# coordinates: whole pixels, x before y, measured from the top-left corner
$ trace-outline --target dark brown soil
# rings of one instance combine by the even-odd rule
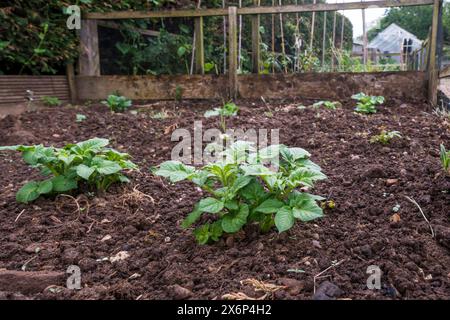
[[[190,230],[182,230],[179,224],[202,194],[192,185],[188,183],[171,185],[150,173],[149,167],[169,159],[171,150],[176,143],[170,141],[170,131],[175,127],[193,129],[193,120],[202,120],[205,128],[217,127],[217,119],[202,119],[203,110],[218,106],[213,102],[155,103],[150,110],[165,108],[171,117],[164,119],[153,119],[150,112],[111,114],[101,106],[53,108],[7,117],[0,121],[0,145],[23,144],[53,144],[59,146],[95,137],[110,138],[113,147],[130,153],[142,170],[131,174],[132,184],[113,187],[107,194],[99,195],[88,194],[74,195],[83,209],[80,213],[71,197],[40,199],[29,205],[15,203],[15,193],[27,180],[39,177],[38,173],[24,164],[18,153],[0,153],[0,269],[36,271],[64,272],[70,264],[80,266],[82,274],[82,289],[77,291],[64,288],[64,283],[28,297],[38,299],[206,299],[221,298],[224,294],[242,292],[251,297],[261,297],[263,293],[239,282],[249,278],[289,286],[268,297],[275,299],[311,299],[314,293],[314,277],[338,260],[341,264],[325,272],[315,285],[328,281],[340,289],[339,298],[362,299],[450,299],[450,179],[444,176],[439,159],[439,144],[444,142],[450,147],[450,122],[431,114],[423,102],[391,101],[374,115],[362,116],[352,112],[353,102],[347,100],[341,110],[296,109],[297,103],[272,103],[273,117],[266,117],[267,106],[260,102],[242,101],[240,115],[227,121],[230,128],[281,128],[281,143],[305,148],[312,153],[313,160],[321,165],[329,179],[318,184],[315,192],[336,202],[336,209],[327,209],[325,217],[312,223],[298,223],[287,233],[279,234],[274,230],[267,234],[261,234],[251,225],[237,237],[208,246],[197,245]],[[381,126],[401,132],[404,138],[386,146],[368,143],[370,136],[378,133]],[[381,290],[369,290],[366,286],[368,265],[378,265],[383,273]],[[429,219],[437,237],[432,239],[430,229],[420,212],[405,196],[415,199]],[[122,251],[128,251],[128,259],[113,263],[101,259],[113,256]],[[398,203],[400,222],[392,222],[393,209]],[[23,297],[21,292],[0,293],[1,297]],[[74,121],[77,113],[84,113],[88,119],[81,123]],[[132,190],[135,189],[152,197],[154,201]],[[288,272],[289,269],[302,269],[303,273]]]

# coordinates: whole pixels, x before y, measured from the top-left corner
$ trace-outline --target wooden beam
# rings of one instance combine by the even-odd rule
[[[260,15],[255,15],[251,17],[252,27],[252,72],[258,74],[260,71]],[[260,2],[259,0],[253,0],[254,6],[258,6]]]
[[[237,77],[238,61],[237,57],[238,53],[237,42],[237,7],[232,6],[228,8],[228,12],[229,12],[228,16],[229,22],[228,29],[229,27],[229,71],[228,69],[229,75],[229,93],[231,99],[236,99],[238,95],[238,86]]]
[[[326,37],[327,19],[327,13],[325,10],[324,15],[324,23],[323,27],[322,44],[322,68],[325,64],[325,60],[326,42]]]
[[[203,22],[203,17],[202,17],[195,18],[194,29],[195,27],[195,73],[198,74],[204,74],[204,67],[205,63],[204,58],[204,45]]]
[[[438,77],[438,70],[436,57],[437,53],[437,37],[438,31],[439,13],[442,6],[442,0],[434,0],[433,11],[433,16],[431,29],[430,44],[430,50],[428,72],[428,100],[434,107],[437,103],[437,99]]]
[[[150,30],[146,30],[138,28],[132,27],[126,27],[122,26],[118,23],[117,23],[110,21],[101,21],[101,20],[97,22],[97,26],[118,30],[125,29],[137,32],[143,35],[148,36],[154,36],[156,37],[160,35],[159,31]],[[168,34],[172,35],[176,34],[170,33]]]
[[[315,26],[315,16],[316,12],[314,10],[312,13],[311,27],[310,38],[310,50],[312,53],[313,49],[314,36]],[[316,4],[316,0],[313,1],[313,5],[315,8]]]
[[[411,6],[430,5],[434,3],[434,0],[381,0],[377,1],[356,2],[340,3],[324,3],[296,5],[274,6],[249,7],[239,8],[236,14],[243,15],[268,14],[293,13],[329,11],[363,9],[379,7],[380,8]],[[228,14],[228,10],[223,8],[215,9],[179,10],[153,11],[129,11],[98,13],[83,13],[83,19],[135,19],[158,18],[196,17],[215,16],[223,16]]]
[[[80,45],[79,68],[79,74],[82,75],[96,76],[100,75],[100,59],[99,54],[98,31],[97,20],[83,20],[81,24],[80,37]]]
[[[70,102],[72,103],[76,103],[77,99],[76,85],[75,80],[75,75],[73,63],[72,65],[71,63],[66,66],[66,73],[69,90]]]

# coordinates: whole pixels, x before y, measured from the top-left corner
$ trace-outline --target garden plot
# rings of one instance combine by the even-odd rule
[[[62,146],[96,137],[108,139],[113,148],[131,155],[139,169],[127,173],[130,183],[112,185],[107,192],[93,193],[87,189],[53,197],[40,197],[29,204],[17,203],[15,193],[28,181],[41,178],[38,171],[27,166],[16,152],[0,152],[0,296],[63,299],[162,299],[207,298],[301,299],[322,298],[355,299],[423,299],[448,298],[450,293],[450,239],[449,202],[450,178],[444,174],[439,157],[439,144],[450,141],[450,119],[434,115],[423,102],[388,100],[373,115],[354,114],[355,100],[344,101],[334,109],[309,101],[274,103],[258,101],[241,101],[239,115],[225,119],[227,128],[280,129],[280,144],[306,149],[328,179],[315,182],[313,193],[322,197],[323,217],[310,222],[297,221],[290,230],[279,234],[275,227],[263,234],[253,223],[231,236],[223,235],[218,241],[207,245],[198,244],[191,229],[182,229],[182,222],[205,193],[190,181],[173,184],[151,172],[150,168],[170,159],[172,149],[178,142],[171,142],[171,133],[178,128],[193,130],[194,120],[202,121],[204,128],[220,128],[223,123],[216,117],[202,117],[206,111],[218,106],[212,102],[161,102],[123,113],[112,114],[105,106],[55,107],[4,118],[0,122],[0,145],[35,144]],[[65,287],[65,272],[71,264],[81,268],[81,290],[71,290]],[[382,272],[380,290],[367,289],[368,266],[378,266]]]

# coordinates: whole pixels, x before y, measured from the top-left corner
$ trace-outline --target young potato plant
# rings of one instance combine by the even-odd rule
[[[375,135],[370,138],[370,142],[373,143],[380,143],[385,145],[390,143],[391,140],[395,138],[402,138],[402,137],[399,131],[390,131],[382,130],[379,135]]]
[[[225,104],[222,108],[215,108],[211,110],[206,111],[204,115],[206,118],[219,116],[220,118],[220,124],[222,129],[225,134],[226,130],[226,123],[225,118],[228,117],[236,116],[237,115],[239,111],[239,107],[237,105],[230,101]]]
[[[102,191],[107,190],[113,183],[120,182],[129,182],[128,178],[122,173],[125,170],[138,168],[135,164],[129,160],[130,156],[125,153],[121,153],[113,149],[105,147],[110,143],[107,139],[96,138],[74,144],[69,144],[62,148],[46,147],[42,145],[28,146],[21,145],[15,146],[0,147],[0,151],[10,150],[22,152],[23,160],[32,167],[40,170],[41,174],[48,179],[41,181],[32,181],[27,183],[17,192],[16,196],[17,202],[27,203],[33,201],[42,195],[48,195],[68,192],[77,189],[80,185],[85,184],[89,187]]]
[[[204,190],[209,195],[197,203],[192,211],[182,223],[183,228],[188,228],[199,220],[203,214],[213,215],[215,221],[211,223],[206,223],[196,228],[194,234],[198,242],[202,244],[218,241],[224,233],[231,234],[238,232],[248,223],[257,223],[263,232],[268,232],[274,225],[280,233],[288,230],[293,226],[296,220],[307,222],[323,216],[322,208],[316,202],[325,199],[319,196],[297,190],[300,187],[313,187],[315,182],[326,178],[320,167],[309,159],[310,155],[306,150],[299,148],[290,148],[284,145],[273,145],[255,152],[249,152],[251,146],[248,142],[238,141],[222,153],[224,157],[199,169],[189,166],[177,161],[166,161],[154,170],[154,174],[164,177],[175,183],[184,180],[191,181]],[[274,163],[279,167],[277,171],[267,163]]]
[[[123,112],[127,110],[128,108],[132,106],[132,101],[124,96],[120,96],[112,94],[108,96],[107,100],[101,102],[105,105],[112,111],[110,112]]]
[[[43,96],[42,95],[41,100],[44,104],[44,105],[49,106],[57,106],[61,105],[61,101],[56,97],[47,96]]]
[[[369,114],[375,113],[377,112],[376,105],[380,105],[384,103],[385,99],[383,96],[368,96],[365,94],[361,92],[352,96],[351,98],[358,101],[355,111],[360,113]]]
[[[336,110],[337,108],[342,107],[342,104],[338,101],[333,101],[335,102],[329,101],[320,101],[313,104],[313,107],[318,108],[322,106],[323,106],[328,109],[332,110]]]
[[[442,143],[440,146],[440,159],[444,170],[449,176],[450,174],[450,151],[447,151],[444,145]]]

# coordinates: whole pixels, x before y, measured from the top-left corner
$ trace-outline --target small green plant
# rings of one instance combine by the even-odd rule
[[[337,108],[342,107],[342,104],[338,101],[333,101],[335,102],[329,101],[320,101],[313,104],[313,107],[318,108],[322,106],[323,106],[328,109],[332,110],[336,110]]]
[[[82,114],[76,114],[76,122],[79,123],[80,123],[87,119],[87,116],[86,116]]]
[[[177,85],[175,89],[175,100],[179,102],[182,101],[183,92],[183,88],[181,86]]]
[[[440,159],[444,170],[449,176],[450,174],[450,151],[447,151],[444,145],[442,143],[440,146]]]
[[[225,118],[228,117],[236,116],[237,115],[239,111],[239,107],[234,103],[230,101],[230,102],[225,103],[223,107],[219,108],[215,108],[211,110],[206,111],[204,115],[206,118],[218,116],[220,117],[220,124],[223,131],[224,132],[226,132],[226,122]]]
[[[44,105],[49,106],[59,106],[61,105],[61,101],[56,97],[47,96],[43,96],[42,95],[41,100],[44,104]]]
[[[326,178],[320,167],[309,159],[310,155],[306,150],[299,148],[289,148],[283,145],[273,145],[255,152],[250,152],[251,144],[243,141],[237,141],[220,155],[224,156],[200,169],[189,166],[177,161],[166,161],[153,170],[154,174],[164,177],[175,183],[185,180],[191,181],[210,195],[199,201],[191,212],[182,223],[183,228],[188,228],[199,220],[204,213],[211,214],[215,221],[206,223],[195,229],[194,234],[200,245],[216,241],[225,233],[232,234],[238,232],[248,223],[257,223],[263,232],[267,232],[275,225],[280,233],[289,230],[294,224],[296,219],[306,222],[323,216],[322,208],[316,202],[325,199],[319,196],[297,190],[300,187],[312,188],[315,182]],[[270,164],[275,164],[278,168],[277,172]]]
[[[380,134],[372,136],[370,139],[370,142],[373,143],[389,144],[392,139],[397,138],[402,138],[402,137],[399,131],[391,131],[381,130]]]
[[[128,108],[132,106],[132,101],[124,96],[120,96],[112,94],[108,96],[107,100],[101,102],[105,105],[113,112],[123,112],[127,110]]]
[[[376,105],[378,104],[380,105],[384,103],[385,99],[383,96],[368,96],[365,94],[361,92],[352,96],[352,100],[353,99],[358,101],[357,105],[355,109],[356,112],[368,114],[376,113],[377,112]]]
[[[76,189],[82,184],[86,184],[88,187],[103,191],[107,190],[111,184],[118,182],[127,182],[130,180],[121,172],[124,170],[138,168],[135,164],[129,160],[129,155],[106,147],[109,143],[107,139],[96,138],[74,144],[69,144],[62,148],[46,147],[42,145],[28,146],[21,145],[15,146],[0,147],[0,151],[10,150],[22,152],[23,160],[32,167],[40,170],[42,175],[48,177],[45,181],[31,181],[26,184],[17,192],[16,196],[17,202],[27,203],[33,201],[42,195],[48,195],[68,192]]]

